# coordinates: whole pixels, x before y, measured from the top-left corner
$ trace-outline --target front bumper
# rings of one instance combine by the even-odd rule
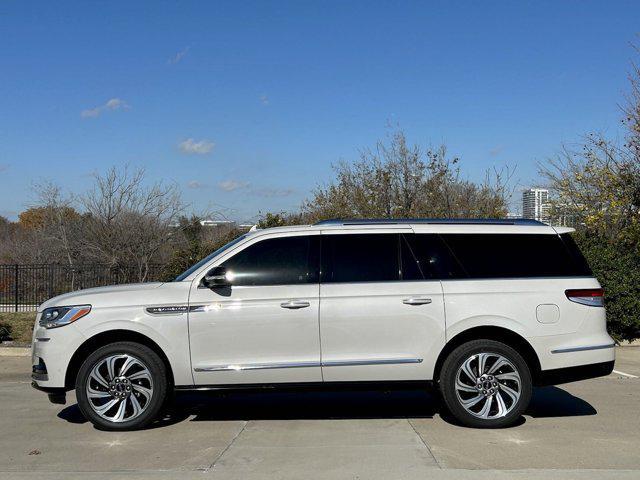
[[[34,381],[32,382],[32,387],[40,391],[47,393],[50,402],[56,404],[66,404],[66,388],[45,387],[41,387]]]
[[[48,330],[38,325],[36,320],[32,342],[32,380],[41,388],[65,388],[66,372],[72,356],[79,346],[84,342],[85,338],[73,324],[58,328]]]

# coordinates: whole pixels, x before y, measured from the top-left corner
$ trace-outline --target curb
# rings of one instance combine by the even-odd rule
[[[31,349],[27,347],[0,346],[0,357],[26,357],[31,355]]]

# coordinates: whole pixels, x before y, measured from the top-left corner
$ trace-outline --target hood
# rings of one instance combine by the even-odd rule
[[[54,297],[41,304],[38,308],[38,313],[49,307],[75,305],[90,304],[94,306],[99,306],[105,303],[111,303],[113,299],[117,298],[128,297],[131,295],[138,297],[144,297],[145,292],[150,292],[155,290],[165,284],[161,282],[151,282],[145,283],[125,284],[85,289],[68,293]]]

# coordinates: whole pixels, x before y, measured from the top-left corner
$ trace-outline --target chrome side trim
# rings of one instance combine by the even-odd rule
[[[382,359],[360,360],[329,361],[322,362],[322,367],[347,366],[355,366],[378,365],[407,364],[411,364],[422,363],[423,359],[419,358],[398,358],[394,359]]]
[[[277,363],[243,364],[222,365],[194,367],[194,372],[238,371],[266,369],[295,368],[316,367],[353,366],[381,365],[402,364],[411,364],[422,363],[423,359],[415,358],[399,358],[397,359],[383,359],[361,360],[350,360],[338,361],[316,362],[312,361],[306,362]]]
[[[610,344],[599,345],[591,346],[587,346],[573,347],[560,349],[556,349],[551,351],[552,354],[563,353],[576,352],[594,350],[613,348],[615,346],[615,342]]]
[[[238,364],[224,365],[211,366],[195,367],[193,371],[198,372],[232,371],[268,369],[293,368],[314,367],[319,367],[321,362],[296,362],[294,363],[274,363],[252,364],[246,364],[242,365]]]

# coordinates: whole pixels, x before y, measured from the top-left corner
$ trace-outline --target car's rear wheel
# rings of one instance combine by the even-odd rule
[[[479,428],[495,428],[509,426],[518,420],[529,404],[532,391],[532,383],[531,374],[526,362],[518,352],[507,345],[497,341],[485,339],[480,339],[465,343],[451,352],[443,364],[440,379],[440,388],[446,406],[453,416],[464,425]]]
[[[99,428],[110,430],[129,430],[142,428],[156,417],[163,405],[167,394],[166,368],[161,358],[150,348],[134,342],[117,342],[99,348],[89,356],[80,367],[76,381],[76,395],[79,407],[86,418]]]

